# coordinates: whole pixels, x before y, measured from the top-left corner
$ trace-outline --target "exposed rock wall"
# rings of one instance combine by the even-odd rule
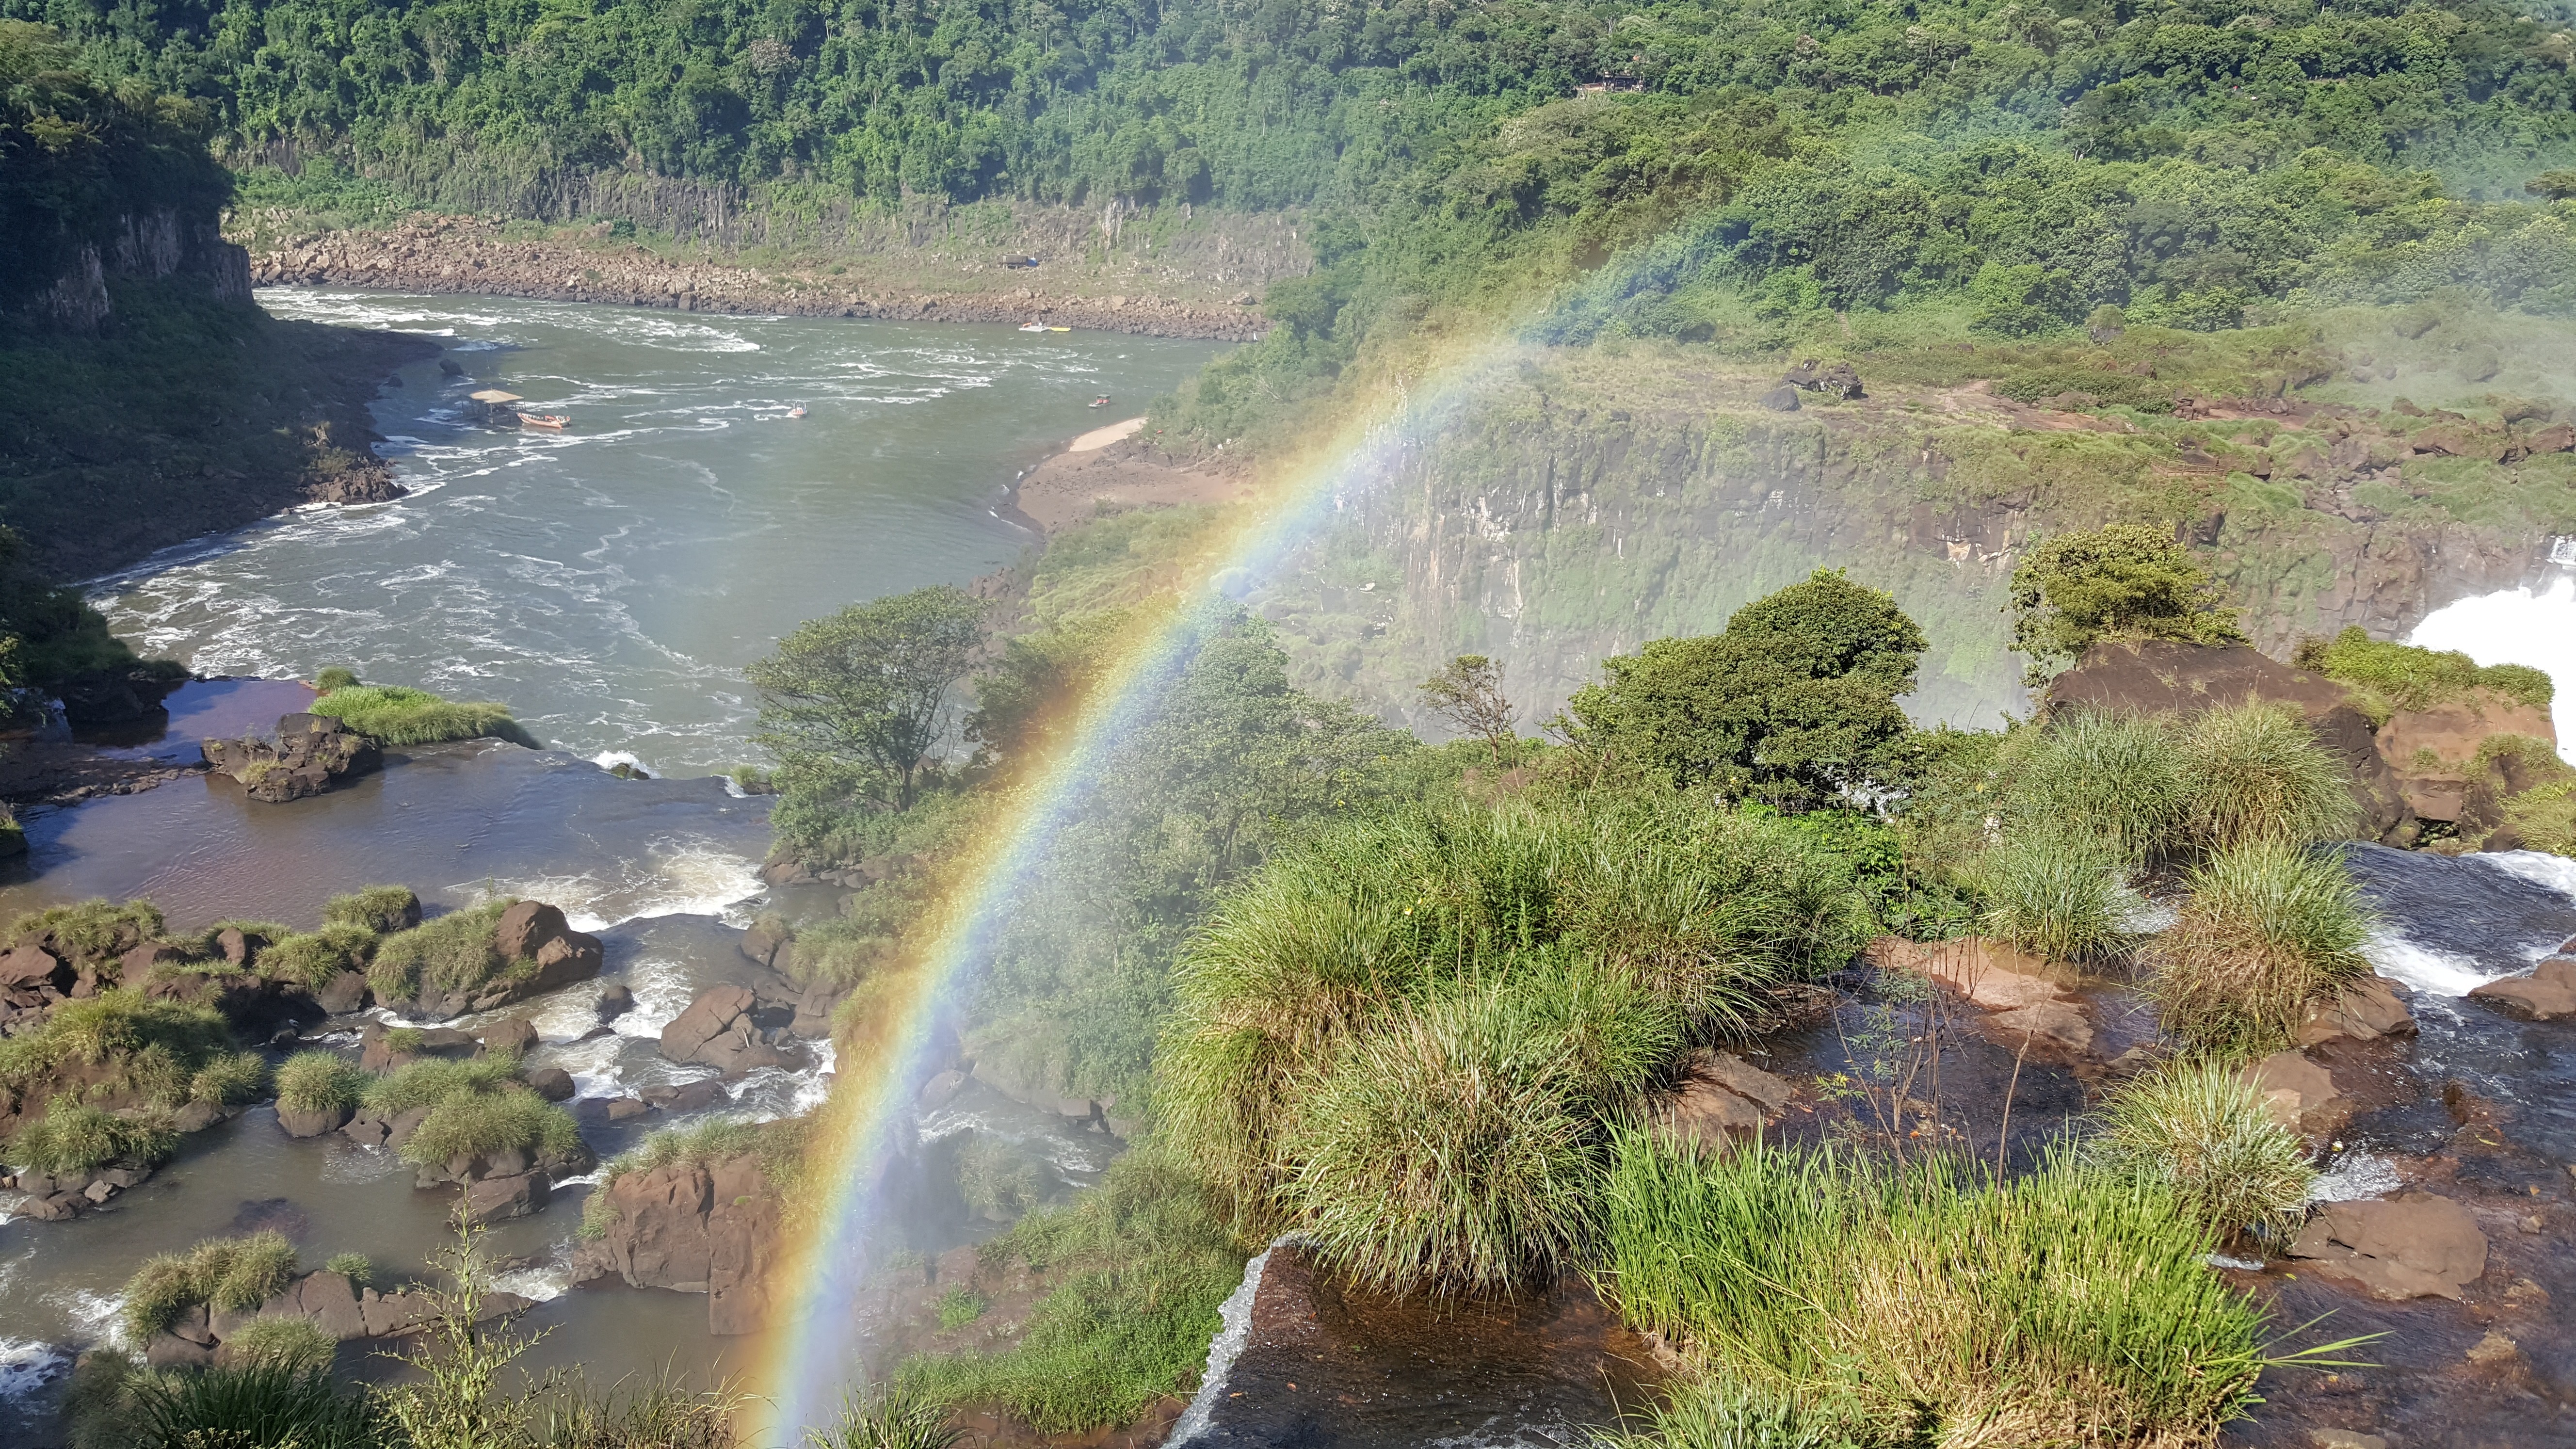
[[[584,1282],[614,1274],[633,1286],[709,1294],[709,1331],[724,1336],[757,1330],[768,1308],[765,1280],[781,1244],[779,1200],[755,1160],[745,1155],[708,1164],[682,1163],[620,1175],[606,1188],[611,1216],[603,1234],[580,1245],[575,1256],[575,1282]]]
[[[77,250],[69,267],[27,307],[33,321],[60,331],[94,334],[108,325],[115,313],[107,284],[111,280],[156,280],[180,275],[200,279],[209,293],[222,300],[245,303],[250,300],[251,272],[247,250],[224,240],[214,217],[191,218],[165,207],[120,217],[106,245],[85,244]]]

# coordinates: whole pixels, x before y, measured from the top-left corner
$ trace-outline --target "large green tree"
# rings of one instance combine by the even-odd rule
[[[2015,615],[2013,647],[2027,658],[2026,681],[2035,687],[2078,659],[2095,643],[2107,639],[2162,639],[2214,645],[2246,642],[2233,610],[2209,574],[2167,530],[2139,524],[2113,524],[2098,529],[2061,535],[2034,546],[2014,569],[2009,607]]]
[[[1809,578],[1742,607],[1717,635],[1652,641],[1636,655],[1604,660],[1605,682],[1578,691],[1569,703],[1574,739],[1621,765],[1668,776],[1680,786],[1711,785],[1731,796],[1753,796],[1790,809],[1821,804],[1843,786],[1888,775],[1910,724],[1896,700],[1912,689],[1925,635],[1888,594],[1853,582],[1838,570],[1818,570]]]
[[[946,723],[942,715],[951,691],[974,667],[984,642],[985,604],[960,588],[940,584],[858,605],[800,626],[746,672],[763,697],[756,740],[789,767],[861,769],[872,777],[884,803],[903,809],[913,802],[917,774]]]

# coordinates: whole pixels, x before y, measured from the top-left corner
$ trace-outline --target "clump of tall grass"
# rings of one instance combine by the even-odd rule
[[[2243,1073],[2218,1061],[2174,1062],[2123,1084],[2104,1102],[2098,1151],[2117,1166],[2158,1177],[2168,1183],[2181,1207],[2225,1237],[2287,1238],[2299,1226],[2316,1174],[2301,1140],[2273,1119],[2263,1099]]]
[[[326,1369],[267,1359],[242,1364],[161,1376],[136,1376],[129,1381],[138,1444],[151,1449],[248,1449],[252,1446],[292,1446],[296,1449],[372,1449],[383,1442],[370,1398],[364,1391],[344,1392],[334,1385]]]
[[[149,1165],[167,1159],[175,1149],[178,1135],[161,1112],[147,1110],[129,1113],[111,1112],[98,1106],[57,1097],[48,1103],[45,1115],[25,1125],[10,1141],[6,1157],[17,1166],[64,1178],[86,1174],[119,1160]]]
[[[2009,837],[1988,851],[1979,864],[1978,887],[1987,904],[1983,922],[1988,933],[2047,959],[2068,962],[2100,961],[2124,955],[2132,943],[2124,923],[2134,901],[2121,879],[2123,859],[2114,843],[2095,836],[2067,833],[2051,828],[2034,828]]]
[[[2173,730],[2161,719],[2133,714],[2074,709],[2051,718],[2043,729],[2017,731],[2007,740],[2000,768],[2006,780],[2007,835],[2043,831],[2057,838],[2096,841],[2113,852],[2118,868],[2132,870],[2173,848],[2177,827],[2195,791]]]
[[[535,1449],[727,1449],[735,1443],[734,1426],[746,1397],[725,1384],[693,1391],[666,1372],[632,1384],[624,1380],[598,1391],[575,1377],[560,1374],[550,1377],[537,1394],[528,1417],[528,1438]]]
[[[258,965],[263,973],[278,979],[295,982],[317,991],[343,970],[365,971],[377,944],[377,933],[363,925],[327,924],[314,933],[289,933],[259,952]]]
[[[256,1101],[265,1093],[269,1080],[269,1071],[265,1058],[255,1052],[234,1052],[215,1056],[191,1075],[188,1093],[191,1102],[222,1106],[231,1106]]]
[[[2192,788],[2181,819],[2185,836],[2202,852],[2219,852],[2258,841],[2298,844],[2349,837],[2358,817],[2347,769],[2321,746],[2303,716],[2287,705],[2248,703],[2209,709],[2189,720],[2179,737],[2184,771]]]
[[[947,1405],[917,1388],[892,1387],[844,1403],[838,1420],[829,1429],[808,1431],[811,1449],[948,1449],[964,1437],[964,1430],[949,1427]]]
[[[119,903],[98,899],[21,913],[10,922],[5,937],[13,941],[50,936],[56,953],[78,966],[103,966],[134,947],[159,937],[165,925],[162,913],[150,900],[134,899]]]
[[[325,926],[342,926],[362,929],[376,935],[391,934],[417,924],[420,919],[420,902],[412,889],[400,885],[382,884],[363,888],[359,891],[334,897],[325,904],[322,918]]]
[[[581,1144],[577,1125],[567,1111],[526,1089],[454,1096],[434,1107],[398,1152],[404,1160],[420,1164],[443,1163],[459,1157],[486,1156],[516,1149],[540,1159],[560,1159],[578,1154]]]
[[[426,1058],[404,1064],[370,1083],[362,1092],[365,1107],[389,1116],[420,1107],[434,1107],[455,1097],[508,1090],[517,1080],[516,1063],[493,1058],[450,1059]]]
[[[1854,1441],[1837,1422],[1786,1397],[1761,1391],[1736,1380],[1718,1376],[1694,1376],[1667,1383],[1665,1403],[1653,1405],[1617,1431],[1594,1434],[1590,1449],[1853,1449]]]
[[[76,1064],[113,1069],[87,1078],[93,1089],[173,1107],[186,1103],[197,1071],[232,1050],[230,1031],[223,1017],[210,1008],[173,1001],[147,999],[138,989],[123,987],[58,1004],[36,1030],[0,1041],[0,1087],[26,1100],[47,1095],[58,1070]]]
[[[1220,1323],[1218,1307],[1241,1279],[1245,1256],[1193,1174],[1149,1140],[1113,1161],[1099,1187],[1062,1206],[1035,1210],[978,1253],[987,1262],[1022,1259],[1058,1284],[1030,1312],[1019,1344],[999,1353],[965,1353],[912,1360],[897,1371],[896,1390],[939,1404],[996,1403],[1043,1434],[1071,1434],[1132,1422],[1154,1401],[1187,1385],[1205,1364],[1208,1343]]]
[[[1345,824],[1278,855],[1218,905],[1175,969],[1176,1006],[1157,1061],[1158,1107],[1174,1138],[1250,1224],[1268,1225],[1271,1189],[1293,1166],[1275,1149],[1282,1122],[1351,1042],[1390,1022],[1419,1028],[1429,1007],[1466,981],[1493,981],[1520,971],[1599,993],[1615,989],[1679,1028],[1649,1053],[1728,1033],[1748,1017],[1765,986],[1841,965],[1873,931],[1868,905],[1837,854],[1782,822],[1654,796],[1631,799],[1570,798],[1406,809]],[[1633,1085],[1639,1072],[1600,1051],[1637,1052],[1638,1041],[1604,1039],[1571,1048]],[[1567,1080],[1571,1093],[1597,1089]]]
[[[2164,1027],[2195,1049],[2225,1053],[2260,1053],[2288,1043],[2310,1007],[2323,1003],[2371,971],[2360,951],[2369,927],[2369,915],[2338,854],[2265,839],[2221,851],[2190,872],[2178,923],[2156,941],[2147,992],[2158,1005]]]
[[[337,1340],[315,1324],[301,1318],[263,1317],[244,1325],[221,1342],[221,1360],[231,1366],[273,1365],[299,1372],[319,1372],[329,1369],[336,1353]]]
[[[407,687],[348,685],[323,694],[309,707],[311,713],[338,718],[350,729],[386,745],[413,746],[480,738],[497,738],[532,748],[542,748],[541,743],[512,717],[507,706],[491,702],[453,702],[427,691]]]
[[[1399,1016],[1351,1043],[1331,1069],[1301,1095],[1279,1140],[1284,1172],[1276,1197],[1322,1258],[1359,1280],[1389,1291],[1499,1289],[1548,1278],[1574,1258],[1590,1234],[1591,1188],[1598,1178],[1597,1130],[1568,1100],[1578,1090],[1558,1038],[1539,1029],[1500,992],[1470,989]]]
[[[278,1102],[281,1107],[308,1112],[357,1107],[375,1077],[335,1053],[323,1050],[308,1050],[292,1056],[276,1070],[275,1081]]]
[[[2034,1175],[2001,1183],[1942,1158],[1899,1164],[1826,1150],[1801,1152],[1754,1144],[1721,1158],[1696,1155],[1642,1133],[1622,1133],[1605,1200],[1605,1281],[1628,1321],[1680,1340],[1706,1376],[1772,1403],[1795,1403],[1805,1431],[1836,1444],[2204,1444],[2251,1402],[2264,1358],[2261,1308],[2205,1268],[2212,1237],[2161,1182],[2060,1155]]]
[[[297,1264],[294,1248],[281,1234],[271,1232],[202,1241],[186,1254],[161,1254],[145,1260],[126,1284],[121,1318],[130,1342],[139,1349],[191,1307],[201,1303],[218,1310],[244,1312],[255,1309],[284,1288],[295,1275]]]
[[[369,985],[381,1000],[412,1000],[426,988],[467,992],[497,977],[515,964],[501,958],[494,943],[500,917],[516,901],[505,898],[431,919],[414,928],[386,936],[376,945],[367,973]]]

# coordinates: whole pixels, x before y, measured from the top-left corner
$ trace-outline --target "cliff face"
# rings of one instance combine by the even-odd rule
[[[1891,592],[1931,638],[1911,708],[1919,719],[1985,727],[2027,704],[2005,614],[2011,569],[2034,536],[2117,519],[2174,524],[2240,598],[2257,642],[2281,655],[2301,636],[2359,624],[2387,638],[2455,599],[2550,578],[2553,532],[2576,532],[2576,458],[2555,448],[2543,417],[2497,426],[2491,448],[2417,453],[2408,443],[2443,424],[2245,405],[2260,422],[2212,411],[2150,425],[2018,405],[1978,388],[1876,388],[1862,401],[1776,413],[1757,404],[1768,375],[1567,353],[1534,355],[1517,380],[1395,451],[1392,467],[1344,486],[1300,576],[1259,597],[1316,687],[1353,693],[1420,728],[1412,687],[1455,652],[1500,658],[1525,731],[1536,728],[1611,655],[1656,637],[1714,632],[1738,606],[1826,566]],[[2338,467],[2325,444],[2337,426],[2368,442],[2347,442]]]
[[[24,310],[41,326],[76,335],[97,335],[115,316],[109,281],[158,281],[178,277],[217,301],[248,305],[252,299],[248,251],[223,239],[214,215],[185,213],[177,206],[166,206],[116,217],[108,242],[84,241],[75,248],[69,263],[50,285],[35,294]]]

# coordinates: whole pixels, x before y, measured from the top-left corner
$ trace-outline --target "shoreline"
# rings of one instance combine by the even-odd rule
[[[732,262],[676,260],[630,242],[511,237],[501,225],[469,218],[412,219],[384,231],[349,231],[286,239],[251,253],[253,286],[333,286],[399,292],[599,303],[718,315],[775,315],[957,323],[1037,324],[1184,340],[1255,341],[1270,327],[1248,291],[1227,302],[1180,301],[1141,293],[1070,291],[1032,267],[1019,285],[976,290],[926,290],[804,270],[789,274]]]
[[[1180,460],[1160,448],[1146,418],[1131,418],[1066,439],[1012,481],[997,513],[1040,534],[1040,546],[1069,527],[1108,514],[1146,508],[1226,503],[1239,500],[1251,486],[1250,469],[1243,460],[1225,460],[1233,466],[1211,466],[1213,459]]]

